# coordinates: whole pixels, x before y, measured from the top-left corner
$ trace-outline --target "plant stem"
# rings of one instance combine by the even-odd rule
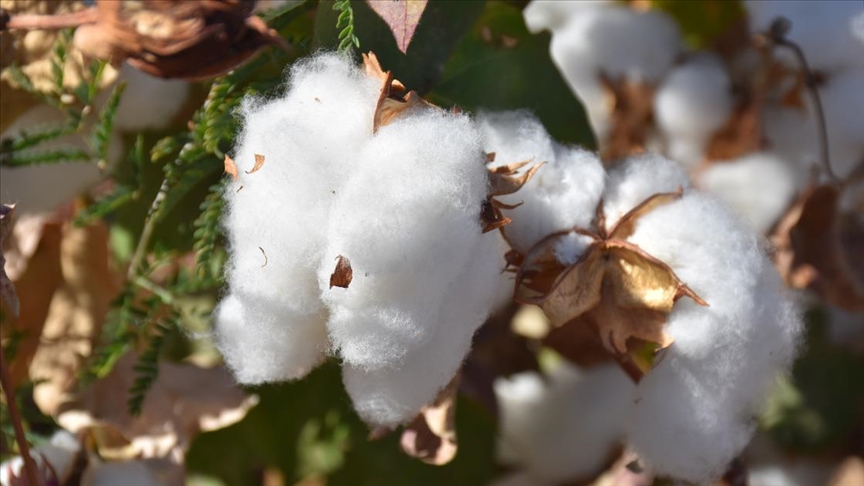
[[[18,409],[14,391],[12,387],[11,378],[8,371],[8,367],[4,357],[2,347],[0,347],[0,381],[7,404],[11,421],[13,426],[17,445],[24,464],[25,474],[29,484],[35,486],[40,484],[35,463],[32,458],[23,428],[21,416]]]
[[[145,256],[156,224],[162,203],[166,197],[170,185],[167,177],[165,178],[149,209],[143,229],[137,245],[130,262],[127,272],[127,280],[131,282],[134,280]]]

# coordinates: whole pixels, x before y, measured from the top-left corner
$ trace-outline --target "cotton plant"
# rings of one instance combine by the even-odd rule
[[[360,417],[374,427],[391,428],[410,421],[450,383],[467,353],[474,331],[484,322],[496,299],[504,265],[499,237],[483,231],[482,209],[491,203],[490,178],[480,132],[469,116],[431,106],[380,69],[374,56],[365,57],[365,67],[356,67],[347,57],[323,53],[293,65],[283,95],[269,99],[247,99],[241,110],[243,128],[228,170],[237,175],[223,193],[229,207],[224,222],[229,241],[228,290],[216,312],[215,339],[240,383],[255,384],[301,378],[330,355],[341,358],[345,386]]]
[[[795,353],[800,325],[799,314],[766,254],[761,238],[719,201],[692,188],[687,173],[677,164],[658,155],[635,156],[608,170],[597,195],[573,211],[587,210],[586,224],[546,223],[553,231],[537,239],[527,254],[514,250],[507,260],[517,265],[515,300],[540,306],[555,326],[586,326],[595,330],[602,344],[638,384],[628,402],[625,439],[644,462],[658,474],[700,483],[716,479],[747,443],[754,430],[753,421],[774,381],[787,369]],[[593,181],[603,165],[596,156],[569,160],[568,174],[576,180]],[[521,194],[528,201],[562,197],[535,181],[524,186]],[[512,237],[524,229],[515,223],[502,229]],[[525,144],[516,137],[502,151]],[[549,135],[535,130],[541,147]],[[511,124],[502,124],[501,133],[508,133]],[[524,124],[537,123],[525,114]]]

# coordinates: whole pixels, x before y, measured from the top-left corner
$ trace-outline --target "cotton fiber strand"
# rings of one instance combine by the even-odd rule
[[[522,466],[535,484],[556,484],[596,474],[604,465],[614,447],[623,440],[626,417],[634,388],[632,381],[614,364],[607,364],[584,370],[563,362],[546,377],[534,372],[525,372],[509,377],[496,379],[494,387],[500,410],[500,426],[499,457],[506,462]]]
[[[605,177],[604,169],[595,155],[582,149],[564,146],[552,140],[548,133],[536,117],[523,111],[481,113],[477,119],[485,138],[485,151],[497,153],[493,166],[503,165],[526,160],[545,164],[523,188],[515,194],[497,197],[501,202],[511,205],[523,203],[519,207],[503,212],[514,221],[503,230],[515,250],[525,253],[541,238],[556,231],[589,225],[604,185]]]

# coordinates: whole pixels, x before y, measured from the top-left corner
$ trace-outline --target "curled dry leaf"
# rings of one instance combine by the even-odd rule
[[[76,393],[60,406],[56,418],[63,427],[73,433],[83,432],[92,433],[101,456],[116,458],[169,458],[182,463],[185,452],[197,433],[220,429],[241,420],[257,401],[257,396],[247,396],[235,386],[230,373],[222,367],[202,368],[192,365],[160,362],[158,377],[146,395],[140,416],[134,417],[128,414],[125,391],[130,389],[137,375],[134,369],[137,360],[135,354],[130,352],[120,359],[109,375]]]
[[[8,205],[4,204],[0,206],[0,296],[7,304],[13,315],[17,317],[19,314],[19,299],[13,284],[7,275],[5,269],[6,260],[3,251],[3,246],[7,237],[12,232],[15,205]]]
[[[521,189],[536,173],[546,162],[542,162],[531,167],[520,176],[515,176],[518,171],[531,163],[533,159],[522,161],[487,169],[490,182],[490,194],[481,209],[481,220],[483,227],[483,234],[503,227],[511,223],[511,219],[503,215],[502,209],[514,209],[522,204],[508,205],[496,200],[496,196],[512,194]],[[495,153],[488,153],[485,160],[487,164],[495,161]]]
[[[864,311],[864,265],[861,258],[861,249],[864,245],[864,180],[851,181],[844,186],[818,185],[806,190],[793,204],[774,229],[771,240],[777,250],[774,256],[776,266],[789,287],[799,289],[810,289],[832,304],[851,311]]]
[[[264,164],[265,160],[265,156],[258,154],[254,154],[255,163],[252,169],[244,172],[247,174],[251,174],[256,172],[262,168]]]
[[[383,1],[367,0],[367,4],[374,11],[386,22],[394,36],[398,47],[401,52],[406,53],[427,3],[427,0],[399,0]]]
[[[446,387],[441,390],[433,403],[424,407],[419,414],[405,429],[402,434],[400,443],[406,454],[415,457],[428,464],[439,465],[447,464],[454,458],[457,451],[457,442],[455,424],[455,408],[459,379],[458,374]]]
[[[610,131],[602,142],[600,152],[602,161],[608,166],[627,156],[644,152],[648,133],[653,127],[653,105],[656,86],[649,84],[625,79],[613,80],[601,73],[601,83],[605,91],[611,112]]]
[[[333,288],[335,286],[343,288],[348,288],[353,278],[353,271],[349,259],[341,255],[336,258],[337,262],[336,267],[330,278],[329,288]]]
[[[625,239],[631,235],[637,219],[657,207],[677,200],[683,194],[680,190],[674,193],[657,194],[647,199],[625,215],[608,230],[599,210],[593,230],[579,228],[553,233],[539,242],[525,256],[517,273],[515,299],[520,302],[539,305],[555,327],[578,319],[575,325],[588,324],[598,333],[605,348],[617,356],[636,353],[639,346],[628,346],[629,339],[652,343],[659,349],[667,348],[673,341],[664,331],[666,320],[676,301],[683,296],[689,297],[701,305],[708,305],[678,278],[669,266]],[[573,235],[589,239],[590,243],[576,262],[568,266],[561,264],[555,254],[556,248],[562,240]]]
[[[414,109],[425,109],[434,107],[413,91],[408,92],[403,84],[393,78],[391,71],[383,71],[375,53],[362,54],[365,73],[370,76],[378,79],[383,83],[373,118],[373,134],[381,127],[388,125],[400,116]]]
[[[232,177],[233,182],[238,180],[238,169],[233,159],[226,154],[224,160],[224,172]]]
[[[193,2],[181,0],[140,0],[133,2],[119,2],[111,0],[98,0],[95,7],[95,22],[80,26],[76,32],[74,43],[83,53],[118,64],[126,59],[134,67],[149,74],[165,78],[202,79],[222,74],[242,63],[266,45],[277,45],[289,49],[282,38],[258,17],[253,15],[254,0],[204,0]]]

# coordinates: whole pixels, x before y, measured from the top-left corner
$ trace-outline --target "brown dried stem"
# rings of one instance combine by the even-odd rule
[[[833,170],[830,161],[827,128],[824,112],[815,77],[800,46],[785,37],[791,27],[791,23],[787,18],[780,17],[774,20],[767,33],[770,39],[774,44],[791,50],[800,64],[805,76],[805,83],[813,99],[816,112],[818,132],[823,169],[831,181],[835,184],[841,182]]]
[[[16,15],[12,15],[4,10],[0,14],[0,31],[13,30],[55,30],[95,23],[97,19],[96,9],[92,7],[78,12],[50,15],[24,14]]]
[[[25,474],[28,480],[28,483],[35,486],[40,484],[38,478],[36,466],[30,453],[28,444],[24,433],[21,416],[18,409],[14,391],[12,387],[11,378],[8,371],[8,367],[3,354],[2,346],[0,346],[0,381],[7,404],[11,421],[13,426],[17,445],[24,464]]]

